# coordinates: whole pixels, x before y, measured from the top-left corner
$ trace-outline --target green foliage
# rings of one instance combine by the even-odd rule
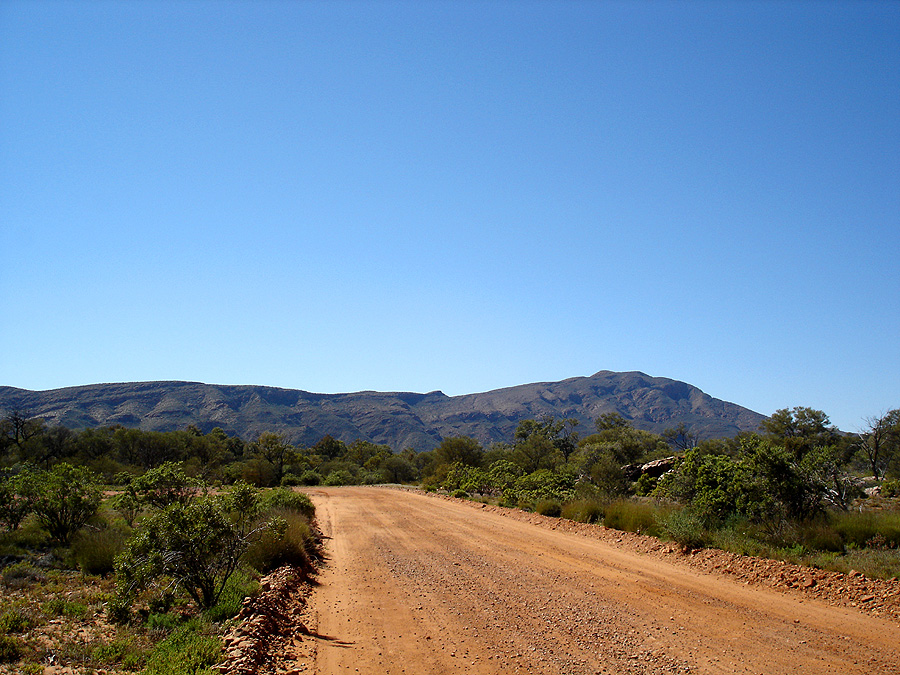
[[[131,479],[126,486],[125,493],[129,495],[133,501],[140,505],[156,509],[162,509],[173,503],[187,504],[202,487],[202,482],[187,476],[180,463],[172,462],[166,462],[161,465]]]
[[[6,635],[0,635],[0,663],[9,663],[18,661],[21,655],[22,651],[19,640],[13,637]]]
[[[896,479],[894,480],[885,480],[881,486],[881,495],[885,497],[900,497],[900,479]]]
[[[288,509],[274,510],[271,515],[277,517],[282,524],[279,528],[263,528],[257,537],[249,544],[242,561],[259,572],[266,573],[284,565],[291,565],[299,568],[306,572],[312,572],[311,558],[314,553],[315,541],[312,531],[305,516],[300,512]]]
[[[541,499],[535,504],[534,511],[541,515],[553,517],[560,517],[562,510],[562,506],[559,501],[552,499]]]
[[[471,496],[466,490],[462,489],[454,489],[450,494],[452,497],[460,499],[467,499]]]
[[[257,530],[250,530],[247,518],[233,520],[229,513],[227,500],[223,497],[205,496],[185,504],[176,502],[152,514],[141,523],[127,543],[124,551],[116,559],[116,571],[120,597],[128,599],[138,590],[165,578],[170,579],[181,588],[200,606],[207,609],[215,605],[226,583]]]
[[[0,634],[24,633],[41,624],[40,618],[23,606],[14,605],[4,610],[0,616]]]
[[[88,613],[88,608],[85,604],[71,601],[60,598],[54,598],[43,604],[43,609],[46,614],[57,617],[64,617],[76,619],[82,619],[86,617]]]
[[[504,496],[507,501],[515,500],[521,502],[532,504],[544,499],[554,500],[560,502],[569,501],[575,497],[575,485],[578,479],[574,473],[555,472],[548,469],[541,469],[517,478],[511,487],[504,491]]]
[[[740,441],[740,454],[736,457],[704,453],[700,447],[687,451],[675,469],[661,478],[653,494],[658,498],[669,499],[691,507],[707,527],[724,522],[735,515],[766,525],[773,533],[781,530],[789,521],[809,519],[822,511],[827,490],[824,480],[832,469],[826,465],[823,458],[832,456],[823,451],[810,450],[802,461],[798,462],[794,454],[786,449],[756,437],[748,437]]]
[[[357,484],[352,474],[347,469],[339,469],[328,474],[323,482],[323,485],[330,486],[350,485]]]
[[[831,516],[831,528],[839,534],[845,547],[858,549],[867,547],[882,548],[900,548],[900,511],[867,511],[863,512],[851,511],[849,512],[836,513]]]
[[[221,653],[221,640],[211,632],[209,624],[199,619],[192,619],[175,630],[153,650],[149,656],[143,674],[148,675],[215,675],[211,667],[219,660]]]
[[[759,428],[767,433],[768,438],[787,450],[799,462],[805,454],[815,447],[821,447],[837,444],[839,437],[837,429],[831,425],[828,416],[822,411],[806,407],[797,406],[791,409],[779,409],[769,418],[763,421]]]
[[[17,476],[5,472],[0,474],[0,525],[11,531],[16,530],[27,515],[31,512],[33,507],[32,498],[24,488],[22,480]]]
[[[581,498],[565,503],[562,507],[560,517],[578,522],[585,523],[594,523],[602,521],[604,517],[607,502],[592,498]]]
[[[484,451],[480,443],[471,437],[445,437],[434,451],[434,459],[437,464],[451,465],[458,464],[463,466],[476,467],[481,465],[484,455]]]
[[[98,510],[102,499],[98,476],[84,467],[76,467],[66,463],[61,463],[46,471],[23,471],[20,477],[22,491],[32,503],[33,510],[41,524],[55,540],[67,546],[72,537]]]
[[[656,511],[652,505],[647,503],[621,499],[610,503],[606,508],[604,518],[604,525],[613,529],[644,534],[659,535]]]
[[[246,573],[239,569],[228,579],[216,605],[205,613],[209,620],[216,622],[221,622],[236,616],[241,609],[244,599],[257,593],[259,589],[259,582]]]
[[[697,549],[708,545],[710,538],[702,517],[690,508],[673,509],[660,523],[663,534],[680,545],[685,549]]]
[[[322,476],[316,471],[312,470],[305,470],[299,477],[299,485],[312,486],[320,485],[323,480]]]
[[[115,558],[123,549],[130,533],[118,527],[101,527],[81,530],[74,538],[71,547],[71,554],[79,570],[86,574],[97,575],[105,575],[111,573],[114,569]]]
[[[312,518],[315,512],[315,508],[311,500],[306,494],[285,488],[274,488],[269,490],[264,491],[261,498],[261,509],[266,510],[279,509],[293,511],[302,514],[308,519]]]

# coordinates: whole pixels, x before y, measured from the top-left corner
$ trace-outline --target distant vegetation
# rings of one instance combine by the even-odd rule
[[[79,658],[98,667],[113,662],[152,672],[179,672],[179,644],[205,662],[190,666],[200,673],[218,657],[215,622],[234,615],[258,575],[285,563],[309,570],[317,549],[309,521],[314,512],[310,500],[293,486],[404,483],[452,495],[668,538],[687,548],[714,546],[745,554],[764,555],[884,577],[900,576],[900,409],[866,419],[866,430],[858,435],[839,432],[822,411],[797,407],[775,411],[756,432],[702,442],[683,424],[657,434],[637,429],[619,413],[604,414],[586,431],[575,420],[550,417],[521,421],[509,441],[485,446],[466,436],[445,438],[434,450],[419,452],[360,441],[347,444],[327,435],[308,448],[292,445],[282,435],[266,432],[250,443],[216,429],[204,434],[194,427],[172,432],[153,432],[121,427],[78,430],[50,426],[20,410],[0,418],[0,556],[3,584],[9,588],[56,588],[67,570],[79,570],[106,589],[75,602],[56,593],[40,606],[5,597],[0,602],[0,660],[20,662],[27,673],[40,649],[23,637],[27,629],[61,613],[82,616],[96,605],[120,626],[118,637]],[[155,647],[151,635],[172,637]]]

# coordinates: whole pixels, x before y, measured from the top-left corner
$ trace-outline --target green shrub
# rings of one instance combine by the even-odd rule
[[[285,487],[300,486],[305,484],[301,481],[301,477],[295,474],[287,474],[282,477],[280,482],[280,486]]]
[[[900,512],[892,511],[877,512],[871,511],[860,512],[856,511],[836,513],[832,518],[834,530],[839,533],[846,546],[856,548],[866,548],[871,541],[879,542],[882,547],[891,548],[900,548]]]
[[[844,548],[844,541],[839,532],[825,518],[805,523],[798,524],[790,534],[790,543],[798,544],[810,551],[821,551],[842,552]]]
[[[356,482],[349,470],[341,469],[330,472],[323,482],[324,486],[354,485]]]
[[[88,607],[82,603],[65,600],[61,598],[54,598],[43,604],[43,608],[44,612],[51,616],[62,616],[75,619],[82,619],[86,617],[88,613]]]
[[[0,614],[0,634],[23,633],[42,623],[40,619],[32,612],[23,607],[10,607]]]
[[[894,479],[892,480],[885,480],[881,486],[881,496],[886,497],[900,497],[900,479]]]
[[[24,472],[19,476],[21,491],[31,501],[33,510],[42,526],[55,540],[64,545],[68,545],[73,535],[87,523],[97,512],[102,500],[99,484],[99,476],[86,468],[73,466],[67,463],[60,463],[48,471]]]
[[[689,508],[670,511],[661,521],[662,531],[668,538],[677,543],[684,549],[697,549],[706,546],[709,541],[709,534],[705,527],[701,516]]]
[[[300,476],[300,485],[309,486],[314,486],[322,484],[322,476],[317,472],[313,470],[305,470]]]
[[[146,620],[146,625],[148,629],[169,632],[173,631],[182,623],[182,619],[178,616],[167,612],[165,613],[150,613]]]
[[[5,635],[0,635],[0,663],[11,663],[19,660],[21,656],[21,651],[18,640],[12,637]]]
[[[562,507],[559,501],[550,499],[542,499],[537,502],[534,509],[535,512],[541,515],[553,517],[559,517],[561,514]]]
[[[256,580],[238,569],[228,580],[216,606],[207,611],[206,615],[211,621],[222,622],[235,616],[239,613],[244,599],[257,593],[260,585]]]
[[[120,528],[109,527],[100,529],[84,529],[75,536],[71,549],[72,556],[79,570],[85,574],[96,575],[106,575],[114,571],[114,559],[123,549],[129,533]]]
[[[273,511],[272,514],[283,519],[285,526],[283,530],[267,529],[249,546],[242,559],[244,563],[261,573],[265,573],[284,565],[291,565],[300,568],[306,572],[313,571],[310,558],[314,548],[314,537],[307,520],[302,514],[289,510]]]
[[[462,489],[456,489],[451,492],[451,496],[455,498],[466,499],[470,497],[469,493]]]
[[[657,519],[653,508],[650,504],[623,499],[614,501],[607,507],[604,517],[604,525],[611,528],[624,531],[648,534],[658,534]]]
[[[122,553],[116,557],[116,572],[119,597],[125,602],[131,600],[135,593],[168,579],[185,592],[202,608],[208,609],[216,604],[228,578],[235,570],[241,557],[255,537],[262,534],[262,530],[279,527],[279,523],[273,522],[255,527],[250,518],[236,517],[228,510],[232,500],[228,497],[205,496],[185,504],[175,502],[145,519],[134,532]]]
[[[126,670],[136,670],[143,665],[145,658],[143,651],[127,637],[125,638],[118,638],[107,644],[103,644],[94,648],[91,653],[91,659],[95,662],[106,665],[117,665]]]
[[[192,619],[177,629],[168,637],[157,645],[149,656],[143,674],[148,675],[213,675],[211,668],[220,658],[221,650],[221,639],[208,633],[209,626],[198,619]]]
[[[595,523],[603,520],[605,512],[606,503],[598,499],[586,498],[568,502],[561,507],[561,516],[569,520],[584,523]]]
[[[315,512],[315,508],[310,499],[307,495],[301,492],[296,492],[286,488],[274,488],[269,490],[265,490],[261,496],[260,505],[263,511],[278,510],[287,510],[296,512],[302,514],[307,518],[312,518]]]

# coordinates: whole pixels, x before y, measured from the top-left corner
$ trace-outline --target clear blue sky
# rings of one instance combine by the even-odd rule
[[[797,404],[822,409],[842,428],[856,430],[864,417],[900,405],[900,2],[156,2],[55,2],[3,0],[0,11],[0,384],[38,390],[101,382],[174,379],[226,384],[262,384],[331,393],[359,390],[473,392],[617,369],[673,378],[763,413]]]

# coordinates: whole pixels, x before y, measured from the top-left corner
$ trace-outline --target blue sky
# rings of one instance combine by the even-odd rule
[[[822,409],[843,429],[856,430],[864,418],[900,404],[900,2],[54,2],[6,0],[0,6],[0,384],[38,390],[101,382],[177,379],[226,384],[262,384],[330,393],[361,390],[470,392],[628,369],[686,381],[710,394],[765,413],[797,404]]]

